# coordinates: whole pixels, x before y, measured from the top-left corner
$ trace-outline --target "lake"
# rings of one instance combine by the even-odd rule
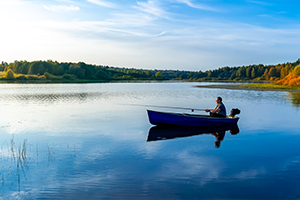
[[[200,88],[194,86],[213,83],[167,82],[139,83],[64,84],[0,84],[0,106],[1,110],[0,121],[0,160],[1,164],[0,177],[1,181],[0,198],[5,199],[300,199],[300,193],[300,130],[299,110],[300,100],[299,93],[272,91],[235,90]],[[185,130],[178,130],[179,134],[172,138],[165,135],[175,130],[155,130],[148,121],[146,109],[192,113],[190,110],[155,108],[148,105],[202,108],[214,108],[217,95],[222,97],[228,114],[232,108],[239,108],[241,112],[238,126],[239,132],[232,133],[228,129],[220,140],[219,148],[214,145],[218,137],[212,133],[203,133],[199,129],[199,134],[183,137]],[[200,110],[193,113],[204,114]],[[141,106],[130,105],[135,103]]]

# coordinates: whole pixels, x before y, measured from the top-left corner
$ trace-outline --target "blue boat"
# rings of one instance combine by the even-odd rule
[[[152,125],[167,125],[188,126],[198,127],[209,126],[221,126],[225,125],[236,124],[240,118],[233,115],[233,116],[227,115],[229,116],[221,118],[219,117],[211,117],[207,115],[200,115],[190,114],[180,113],[160,112],[151,110],[147,110],[149,120]]]

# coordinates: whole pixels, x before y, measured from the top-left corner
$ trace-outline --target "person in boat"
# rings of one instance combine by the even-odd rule
[[[217,97],[216,100],[217,105],[214,109],[210,110],[211,109],[206,109],[205,112],[209,112],[211,117],[226,117],[226,110],[225,106],[222,102],[222,98],[221,97]]]

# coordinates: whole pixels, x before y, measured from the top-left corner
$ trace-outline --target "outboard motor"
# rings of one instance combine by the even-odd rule
[[[237,108],[233,108],[231,111],[231,112],[230,116],[233,117],[238,114],[240,114],[241,111]]]

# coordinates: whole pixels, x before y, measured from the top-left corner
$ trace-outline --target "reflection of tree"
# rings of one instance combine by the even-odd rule
[[[293,106],[298,108],[300,105],[300,92],[289,92],[288,97],[289,100],[291,101]]]

